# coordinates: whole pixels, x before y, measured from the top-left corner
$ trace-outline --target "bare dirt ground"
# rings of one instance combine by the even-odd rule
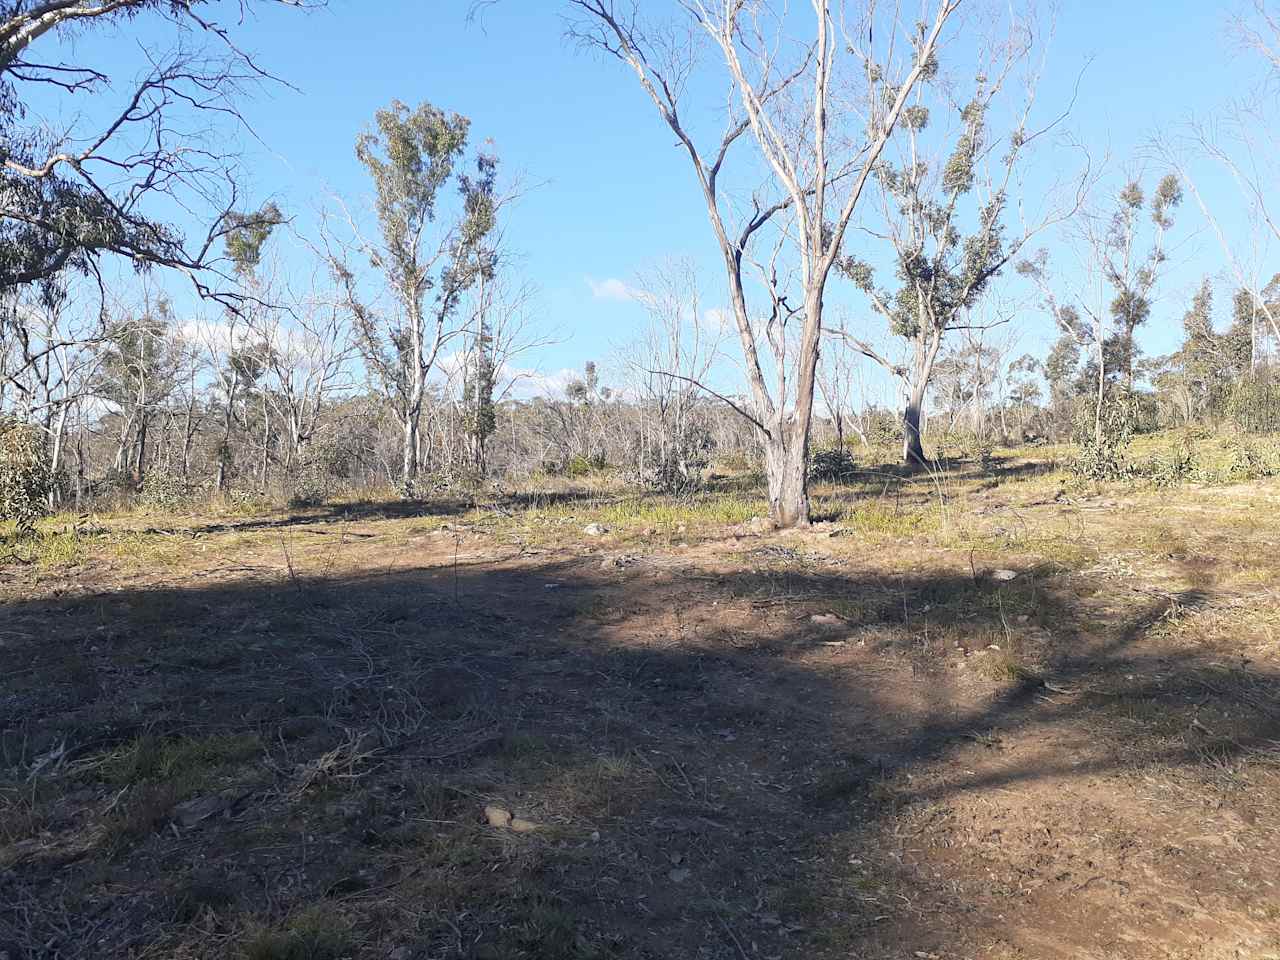
[[[343,507],[258,519],[122,519],[77,534],[66,556],[11,560],[0,569],[0,957],[476,958],[1248,958],[1280,958],[1280,486],[1063,494],[1054,477],[1009,473],[824,494],[836,520],[803,534],[750,536],[719,507],[639,506],[629,514],[591,498],[470,508]]]

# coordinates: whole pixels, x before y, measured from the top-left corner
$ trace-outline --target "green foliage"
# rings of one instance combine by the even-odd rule
[[[227,226],[224,241],[227,255],[232,262],[237,273],[243,277],[252,273],[260,263],[262,250],[275,227],[285,221],[276,203],[267,203],[259,211],[249,214],[231,211],[226,218]]]
[[[154,470],[147,473],[139,490],[138,501],[140,505],[153,510],[165,512],[175,512],[191,504],[192,492],[184,479],[175,473],[161,470]]]
[[[946,194],[954,196],[966,194],[972,189],[974,181],[974,166],[977,155],[983,144],[984,138],[987,101],[976,98],[962,108],[961,113],[965,126],[943,171],[942,186]]]
[[[1268,478],[1280,474],[1280,464],[1275,457],[1269,457],[1254,444],[1242,441],[1236,448],[1226,470],[1227,478],[1235,482]]]
[[[352,935],[346,925],[339,921],[332,910],[316,906],[295,915],[282,926],[275,928],[258,927],[250,932],[243,949],[244,960],[337,960],[354,955]]]
[[[812,456],[809,467],[809,482],[845,483],[856,479],[858,468],[855,460],[846,449],[831,448],[818,451]]]
[[[689,496],[703,488],[703,473],[710,464],[715,443],[709,431],[700,424],[691,424],[667,441],[657,456],[655,463],[640,471],[636,479],[640,484],[658,492],[679,496]]]
[[[377,111],[375,118],[377,132],[367,131],[357,139],[355,151],[358,159],[369,170],[376,191],[376,210],[391,262],[374,264],[391,271],[396,285],[411,289],[423,283],[418,266],[418,242],[423,227],[435,220],[437,193],[450,177],[466,143],[471,121],[457,113],[449,114],[426,102],[412,110],[399,100],[393,100],[389,108]]]
[[[1070,468],[1075,477],[1082,480],[1105,481],[1120,479],[1130,475],[1132,471],[1124,453],[1133,437],[1137,413],[1137,401],[1131,393],[1115,388],[1107,393],[1099,415],[1095,398],[1081,398],[1077,405],[1073,423],[1073,438],[1080,449]]]
[[[46,453],[44,435],[37,427],[23,423],[11,417],[0,416],[0,520],[16,521],[19,531],[26,532],[33,529],[36,520],[46,512],[54,481]]]
[[[1158,454],[1141,463],[1132,466],[1132,474],[1148,480],[1160,487],[1177,486],[1197,475],[1199,468],[1197,459],[1189,441],[1185,439],[1181,443],[1163,454]]]
[[[1262,374],[1245,376],[1235,383],[1226,399],[1224,412],[1228,420],[1238,428],[1248,433],[1271,433],[1280,432],[1280,378]]]
[[[329,436],[315,440],[307,446],[300,462],[296,464],[288,480],[288,505],[293,508],[312,507],[321,505],[338,490],[349,471],[352,454],[341,437]]]
[[[565,476],[573,478],[587,477],[607,470],[609,465],[603,453],[591,456],[577,455],[569,459],[560,472]]]

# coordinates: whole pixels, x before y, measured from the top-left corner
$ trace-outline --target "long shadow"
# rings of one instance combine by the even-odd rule
[[[300,936],[316,907],[356,945],[295,956],[546,957],[910,957],[950,948],[965,956],[1005,919],[963,907],[902,857],[899,829],[905,811],[989,786],[1238,759],[1280,737],[1276,676],[1227,673],[1192,655],[1153,651],[1143,641],[1173,605],[1194,605],[1195,593],[1158,600],[1100,640],[1077,627],[1082,611],[1033,580],[1009,586],[961,576],[854,577],[804,568],[767,569],[714,578],[662,565],[608,573],[583,559],[552,563],[430,568],[272,582],[239,581],[160,590],[139,589],[12,604],[0,613],[0,729],[9,822],[30,818],[0,838],[0,948],[51,956],[211,955],[243,949],[255,925]],[[1105,741],[1119,722],[1116,704],[1151,703],[1185,711],[1187,692],[1232,712],[1234,727],[1211,743],[1169,738],[956,775],[952,758],[979,738],[1087,724]],[[1032,628],[1055,633],[1002,682],[976,685],[958,679],[957,658],[975,663],[1018,615]],[[481,824],[483,805],[500,804],[537,826],[528,834]],[[193,820],[188,803],[222,797],[209,816]],[[249,755],[218,766],[227,744],[249,744]],[[820,617],[834,605],[843,619],[835,629]]]
[[[480,506],[502,512],[576,504],[599,504],[618,499],[589,491],[557,491],[553,492],[513,493],[477,498],[458,496],[441,496],[420,500],[366,500],[331,503],[321,507],[292,509],[284,516],[222,521],[185,528],[191,534],[204,535],[228,532],[247,532],[352,522],[461,516]],[[173,531],[152,528],[144,531],[167,533]]]

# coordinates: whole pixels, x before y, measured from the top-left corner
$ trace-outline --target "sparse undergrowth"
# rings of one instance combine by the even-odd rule
[[[323,960],[351,957],[768,957],[1036,957],[1047,930],[1069,954],[1147,958],[1229,951],[1257,960],[1276,950],[1268,884],[1280,841],[1267,827],[1280,811],[1280,652],[1277,647],[1275,487],[1266,477],[1226,490],[1127,483],[1080,489],[1052,464],[996,454],[916,477],[873,475],[814,489],[819,526],[800,535],[760,533],[749,522],[764,512],[759,493],[731,477],[696,497],[641,496],[602,482],[550,491],[414,504],[344,500],[287,514],[42,519],[38,537],[4,540],[0,666],[8,680],[0,727],[0,948],[38,955]],[[1176,907],[1191,882],[1213,922]]]

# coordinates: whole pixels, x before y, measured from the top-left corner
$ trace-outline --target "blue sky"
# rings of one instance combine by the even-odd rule
[[[607,358],[612,346],[629,338],[642,316],[638,304],[606,295],[652,262],[671,255],[691,255],[704,265],[707,291],[713,297],[720,283],[709,226],[687,162],[629,72],[565,41],[561,0],[503,0],[477,23],[467,22],[468,0],[330,0],[328,8],[305,16],[264,6],[237,34],[242,45],[299,91],[267,86],[245,112],[264,145],[246,144],[254,199],[275,199],[305,229],[324,198],[338,195],[357,205],[370,194],[367,176],[352,154],[355,135],[392,97],[414,104],[424,99],[471,117],[473,143],[490,140],[504,167],[538,183],[511,213],[508,234],[540,292],[537,311],[543,325],[560,333],[560,342],[527,359],[547,372]],[[1152,134],[1188,116],[1204,116],[1257,82],[1255,66],[1232,47],[1225,27],[1235,4],[1184,0],[1079,1],[1062,4],[1039,97],[1042,118],[1065,106],[1081,69],[1088,64],[1068,126],[1098,154],[1110,152],[1115,185]],[[1221,272],[1226,261],[1191,203],[1185,205],[1177,234],[1181,243],[1144,339],[1152,353],[1175,347],[1185,302],[1203,274]],[[135,41],[80,39],[95,57],[136,65]],[[1027,317],[1021,348],[1042,354],[1053,332],[1042,317]],[[1067,158],[1050,150],[1037,155],[1045,177]],[[1220,180],[1208,182],[1209,195],[1233,206],[1235,197]]]

